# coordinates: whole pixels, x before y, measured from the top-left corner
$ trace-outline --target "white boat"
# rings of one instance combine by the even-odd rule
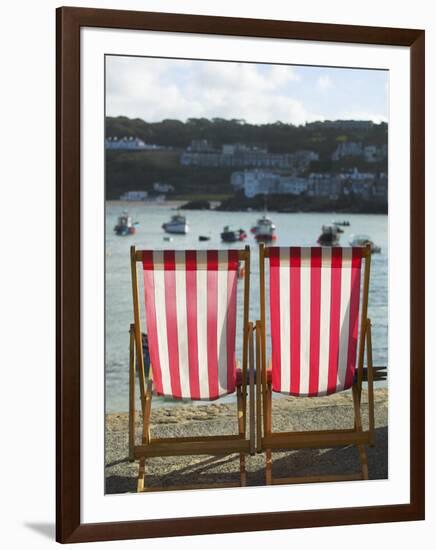
[[[359,234],[357,235],[351,235],[349,243],[352,246],[365,246],[369,244],[371,247],[371,253],[380,253],[381,251],[381,247],[377,245],[372,241],[368,235],[363,234]]]
[[[263,215],[262,218],[258,219],[256,225],[251,228],[251,232],[255,235],[255,239],[259,242],[270,242],[275,241],[277,237],[275,232],[276,228],[271,219],[265,215]]]
[[[176,214],[172,216],[170,221],[163,224],[162,227],[165,232],[173,234],[187,234],[189,230],[189,226],[185,216],[180,214]]]

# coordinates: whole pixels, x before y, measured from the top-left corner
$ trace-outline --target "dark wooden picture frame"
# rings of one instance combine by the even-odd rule
[[[424,343],[424,246],[424,137],[425,31],[418,30],[279,21],[63,7],[57,10],[57,405],[56,413],[57,431],[57,495],[56,540],[63,543],[248,531],[415,520],[424,519],[425,502]],[[410,399],[410,503],[367,507],[179,518],[93,524],[82,524],[80,516],[80,298],[80,216],[80,30],[84,27],[128,29],[205,34],[401,46],[410,48],[411,64],[410,88],[411,98],[410,152],[411,156],[410,193],[411,236],[410,325]]]

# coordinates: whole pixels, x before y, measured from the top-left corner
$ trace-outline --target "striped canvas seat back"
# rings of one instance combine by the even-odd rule
[[[235,351],[237,293],[238,250],[222,251],[204,250],[200,251],[143,251],[143,265],[146,318],[154,388],[157,394],[179,398],[212,400],[235,391],[236,366]]]
[[[350,387],[353,382],[356,364],[359,312],[362,253],[364,249],[357,247],[274,247],[269,250],[270,266],[270,307],[272,362],[272,386],[274,391],[299,396],[319,396],[341,391]]]

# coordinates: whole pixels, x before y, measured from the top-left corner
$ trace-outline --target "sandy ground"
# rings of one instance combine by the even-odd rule
[[[273,431],[279,431],[351,428],[353,424],[353,409],[351,393],[344,393],[321,398],[300,398],[286,397],[273,400]],[[154,408],[151,418],[151,435],[157,437],[170,437],[237,433],[236,404],[220,404],[215,403],[202,406],[184,405]],[[239,478],[239,456],[212,457],[204,456],[188,456],[152,458],[147,461],[146,486],[164,486],[197,483],[218,484],[224,482],[237,482]],[[356,447],[341,448],[316,450],[308,449],[273,453],[273,477],[359,472],[358,453]],[[136,492],[136,481],[138,470],[138,462],[130,463],[127,458],[128,450],[128,414],[107,414],[106,421],[106,493]],[[388,478],[388,393],[386,388],[375,390],[376,446],[367,450],[370,480]],[[264,470],[265,461],[264,454],[246,457],[247,485],[263,485],[265,481]],[[366,395],[364,391],[362,407],[363,424],[367,425]],[[136,436],[139,444],[141,429],[141,419],[138,413]]]

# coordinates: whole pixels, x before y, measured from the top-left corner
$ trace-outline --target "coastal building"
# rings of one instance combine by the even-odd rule
[[[191,142],[190,146],[188,146],[186,150],[190,152],[198,152],[202,153],[207,152],[216,152],[216,151],[211,144],[207,139],[195,139]]]
[[[315,161],[319,161],[319,154],[313,151],[309,150],[298,150],[292,154],[294,163],[294,167],[295,167],[297,171],[301,171],[309,167],[311,162]]]
[[[244,173],[244,193],[247,198],[251,198],[261,194],[268,194],[277,193],[278,178],[280,177],[272,172],[268,172],[261,170],[246,170]]]
[[[225,155],[233,155],[231,156],[237,155],[254,153],[261,154],[268,154],[267,148],[260,146],[250,146],[243,144],[237,143],[235,144],[224,144],[222,147],[222,154]]]
[[[147,199],[148,195],[149,194],[145,191],[128,191],[126,192],[120,196],[120,200],[125,201],[143,201]]]
[[[373,183],[374,183],[373,179],[366,179],[362,180],[356,180],[352,181],[351,190],[354,195],[357,195],[366,200],[369,200],[373,194]]]
[[[175,190],[174,186],[170,184],[158,182],[153,183],[153,190],[156,192],[165,194],[171,192]]]
[[[352,182],[357,181],[370,180],[374,180],[376,176],[376,174],[372,172],[361,172],[356,168],[355,168],[351,170],[343,173],[343,177],[346,178],[350,179]]]
[[[144,149],[146,146],[145,142],[138,138],[130,137],[124,137],[120,139],[116,137],[110,137],[105,140],[105,145],[106,149],[129,149],[131,150]]]
[[[352,141],[345,141],[338,144],[336,149],[333,153],[331,157],[332,161],[337,161],[345,157],[359,157],[363,156],[363,148],[361,143],[357,143]]]
[[[337,173],[310,173],[308,177],[299,177],[289,174],[268,170],[254,169],[234,172],[231,177],[231,183],[235,191],[242,191],[247,198],[252,198],[258,195],[286,194],[293,195],[300,195],[304,193],[312,197],[321,197],[336,200],[342,195],[355,195],[367,200],[375,199],[384,202],[387,198],[387,177],[385,173],[377,175],[373,173],[360,172],[356,169],[347,172]]]
[[[212,147],[207,140],[193,140],[192,144],[180,155],[180,164],[186,166],[234,167],[285,170],[291,170],[295,172],[303,170],[314,160],[319,160],[319,155],[313,151],[308,151],[304,150],[293,153],[269,153],[266,147],[258,145],[250,145],[238,143],[232,144],[224,144],[220,150]]]
[[[368,145],[364,147],[363,152],[366,162],[372,163],[381,161],[387,157],[387,145],[385,144],[380,147],[375,145]]]
[[[310,173],[308,180],[308,196],[325,197],[334,200],[339,198],[342,193],[343,187],[343,183],[340,176],[336,174],[324,173]]]
[[[285,175],[275,172],[256,169],[257,170],[246,170],[243,172],[237,172],[232,175],[235,188],[235,181],[238,189],[243,189],[244,195],[248,198],[252,198],[258,195],[283,194],[289,194],[298,195],[308,190],[308,180],[305,178],[301,178],[290,175]]]
[[[136,137],[124,137],[119,139],[119,138],[115,136],[113,137],[108,137],[105,141],[105,149],[122,150],[158,150],[164,148],[158,145],[145,143],[144,141]]]
[[[309,187],[309,182],[307,178],[295,177],[290,176],[288,177],[285,176],[280,178],[278,185],[278,193],[282,194],[286,194],[299,195],[307,191]]]
[[[379,160],[378,150],[377,146],[373,145],[367,145],[369,146],[365,146],[363,151],[365,160],[367,162],[377,162],[377,160]]]
[[[214,150],[208,151],[203,151],[191,150],[188,148],[181,154],[180,159],[180,164],[183,166],[195,166],[216,167],[220,166],[221,162],[221,156],[219,152]]]
[[[330,158],[334,161],[337,161],[345,157],[362,157],[366,162],[371,163],[377,162],[383,160],[387,155],[387,146],[368,145],[364,146],[360,143],[346,141],[340,143]]]
[[[242,190],[244,187],[244,182],[245,180],[243,171],[235,171],[231,173],[230,181],[231,185],[232,185],[235,192],[238,191]]]
[[[378,179],[373,182],[372,190],[372,194],[375,200],[379,202],[386,202],[388,197],[388,193],[387,178],[385,175],[381,175]]]

